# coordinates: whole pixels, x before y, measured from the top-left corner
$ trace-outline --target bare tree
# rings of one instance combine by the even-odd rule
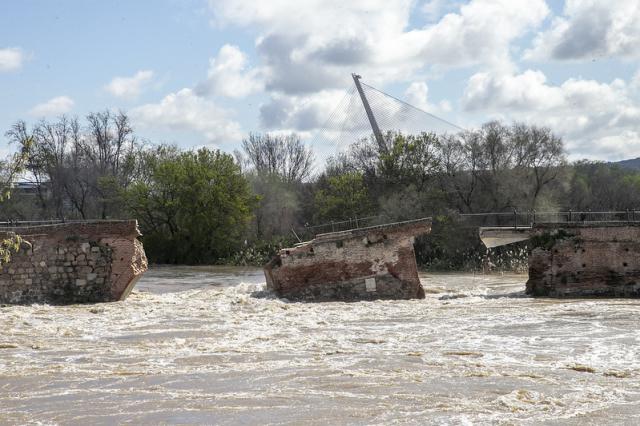
[[[78,127],[77,118],[70,118],[62,115],[55,123],[42,120],[35,125],[33,130],[34,140],[34,146],[32,152],[32,157],[35,168],[40,170],[35,173],[46,176],[46,190],[50,191],[50,197],[52,201],[55,216],[61,218],[65,217],[64,195],[67,190],[68,183],[65,179],[66,174],[65,166],[67,151],[71,141],[73,130]]]
[[[121,112],[115,114],[109,111],[88,114],[86,128],[82,127],[78,119],[62,116],[56,121],[40,120],[30,132],[24,121],[17,121],[6,134],[10,141],[23,146],[31,144],[25,167],[36,183],[38,199],[42,212],[41,216],[54,215],[60,219],[70,215],[84,218],[113,216],[122,210],[121,203],[116,202],[121,190],[130,184],[136,171],[139,147],[127,116]]]
[[[84,176],[92,180],[84,183],[92,186],[92,190],[97,194],[99,201],[99,217],[106,218],[113,209],[111,205],[119,190],[125,188],[130,184],[135,166],[135,159],[137,144],[128,116],[122,112],[115,114],[108,110],[103,112],[88,114],[87,119],[88,124],[87,135],[82,146],[88,162],[96,171],[93,175],[88,173]]]
[[[498,122],[489,122],[478,130],[450,136],[441,137],[439,146],[442,169],[442,188],[448,194],[455,194],[461,204],[461,211],[473,212],[478,209],[486,211],[501,211],[512,208],[530,209],[535,208],[542,191],[558,178],[566,161],[561,139],[553,134],[550,129],[516,123],[511,126],[506,126]]]
[[[562,140],[553,134],[549,128],[525,125],[517,122],[512,127],[511,133],[516,152],[518,157],[517,166],[524,170],[525,175],[530,184],[531,190],[527,193],[530,199],[529,208],[535,208],[539,195],[545,187],[557,179],[564,168],[566,161]]]
[[[480,163],[480,153],[479,134],[472,132],[466,132],[459,135],[445,135],[441,137],[438,145],[441,168],[440,183],[442,190],[446,196],[454,198],[450,201],[457,206],[460,212],[473,213],[475,209],[475,196],[479,185]]]
[[[266,134],[252,134],[242,141],[243,151],[247,158],[247,162],[256,172],[280,176],[285,182],[303,182],[311,176],[314,158],[312,150],[304,145],[296,134],[283,136]]]

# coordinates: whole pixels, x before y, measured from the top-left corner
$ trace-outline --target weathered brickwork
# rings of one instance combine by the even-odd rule
[[[102,221],[87,223],[74,223],[12,228],[11,231],[21,236],[25,240],[19,252],[13,254],[10,262],[2,267],[0,275],[0,303],[45,303],[60,304],[101,302],[123,300],[129,293],[137,281],[147,268],[147,262],[142,245],[137,239],[139,233],[136,221]]]
[[[320,301],[340,300],[346,301],[382,299],[401,299],[424,298],[424,291],[419,281],[413,243],[415,236],[430,233],[431,221],[427,219],[390,225],[369,229],[363,229],[319,235],[313,240],[289,249],[282,250],[264,269],[268,287],[280,296],[293,300]]]
[[[570,225],[538,225],[533,231],[532,243],[538,247],[533,250],[529,258],[529,277],[526,287],[527,293],[538,296],[565,297],[590,296],[631,297],[640,297],[640,226],[628,224],[614,224],[598,226],[592,225],[574,224]]]

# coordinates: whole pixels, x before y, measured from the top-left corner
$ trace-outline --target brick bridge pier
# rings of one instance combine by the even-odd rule
[[[507,226],[504,214],[501,226],[485,226],[479,228],[480,237],[485,245],[490,248],[527,240],[531,248],[529,259],[529,276],[526,286],[526,293],[536,296],[565,297],[603,296],[610,297],[640,297],[640,216],[639,212],[626,211],[622,212],[564,212],[523,216],[516,214],[512,223]],[[528,225],[526,219],[532,220]]]
[[[0,240],[16,234],[24,240],[18,252],[12,254],[10,261],[0,267],[0,303],[30,304],[35,303],[66,304],[116,301],[125,299],[137,281],[147,269],[147,261],[141,242],[137,239],[140,235],[136,220],[101,220],[94,221],[7,223],[0,230]]]

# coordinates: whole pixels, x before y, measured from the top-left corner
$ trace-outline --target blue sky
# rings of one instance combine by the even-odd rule
[[[310,0],[305,2],[278,0],[259,2],[245,0],[69,1],[4,1],[0,18],[0,127],[4,131],[19,118],[32,123],[43,117],[51,120],[63,113],[82,117],[89,112],[108,108],[128,111],[139,135],[154,142],[172,142],[186,148],[206,145],[232,151],[249,131],[293,131],[311,139],[351,84],[350,72],[359,72],[366,81],[435,114],[471,129],[490,119],[517,120],[548,126],[564,138],[571,158],[613,160],[640,156],[640,1],[618,0],[615,9],[603,1],[485,0],[457,1]],[[10,151],[3,139],[0,148]]]

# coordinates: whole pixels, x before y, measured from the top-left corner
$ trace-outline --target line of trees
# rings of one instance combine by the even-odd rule
[[[35,183],[36,207],[30,211],[14,211],[20,216],[50,218],[106,218],[123,214],[123,206],[119,201],[122,190],[126,190],[130,184],[140,177],[141,170],[137,160],[143,148],[136,139],[128,117],[123,113],[105,112],[88,114],[84,127],[80,124],[79,119],[64,116],[53,122],[42,120],[29,129],[26,122],[18,121],[6,133],[8,141],[29,152],[25,165],[27,176]]]
[[[429,216],[437,218],[433,234],[418,244],[418,261],[433,267],[460,267],[476,258],[481,248],[474,231],[456,225],[454,214],[519,210],[600,209],[637,208],[640,203],[640,173],[606,164],[584,161],[568,164],[561,139],[546,128],[517,123],[510,125],[491,121],[479,129],[452,135],[386,133],[383,147],[372,138],[355,141],[345,151],[329,159],[321,172],[314,172],[314,153],[295,135],[250,134],[233,155],[216,150],[185,151],[170,145],[155,146],[136,137],[127,114],[107,111],[89,114],[82,122],[77,118],[62,117],[53,121],[41,121],[30,127],[19,120],[6,133],[8,140],[24,153],[24,177],[33,181],[32,190],[19,192],[0,205],[0,215],[12,219],[75,219],[136,217],[140,223],[146,249],[151,260],[163,263],[259,263],[279,247],[293,242],[294,233],[307,225],[358,217],[380,216],[390,221]]]

